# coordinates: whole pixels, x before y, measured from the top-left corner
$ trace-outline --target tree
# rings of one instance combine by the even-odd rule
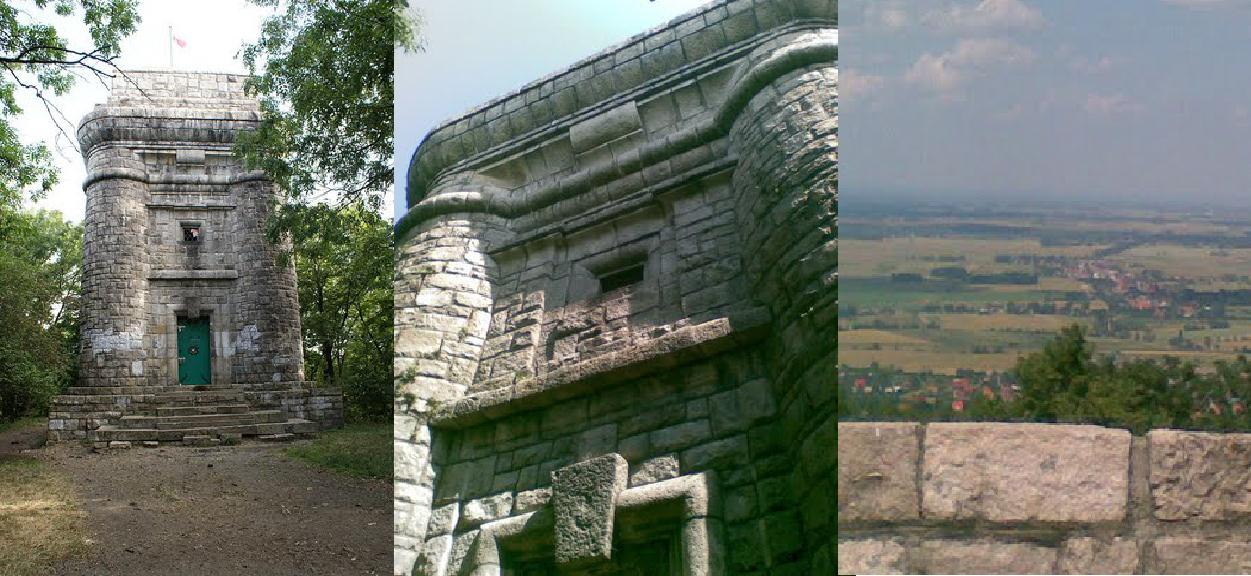
[[[252,0],[256,5],[274,7],[278,12],[264,21],[260,39],[243,50],[243,59],[253,76],[246,86],[260,97],[263,115],[259,129],[241,138],[239,150],[250,167],[262,169],[296,199],[329,194],[347,203],[363,198],[372,209],[379,209],[382,194],[393,187],[393,82],[394,48],[416,49],[416,21],[407,14],[407,3],[390,0]]]
[[[135,0],[32,0],[31,5],[15,6],[10,2],[0,0],[0,64],[5,69],[0,76],[0,209],[16,209],[26,196],[37,196],[50,190],[57,180],[48,147],[42,143],[23,143],[8,118],[23,112],[17,97],[20,90],[26,90],[37,98],[63,137],[70,122],[57,107],[53,98],[65,94],[79,75],[89,76],[102,81],[120,74],[114,62],[119,53],[121,39],[134,31],[138,20]],[[90,34],[93,45],[72,47],[53,25],[39,19],[52,17],[45,12],[50,8],[58,16],[80,15]]]
[[[392,388],[391,368],[393,353],[392,231],[388,222],[358,201],[346,206],[293,205],[288,208],[299,213],[290,219],[297,228],[292,233],[303,240],[295,244],[293,250],[299,280],[299,293],[308,375],[324,383],[343,387],[350,415],[357,419],[390,416]]]
[[[0,0],[0,158],[0,288],[0,378],[0,419],[46,411],[49,399],[75,379],[82,240],[81,227],[64,222],[59,213],[23,210],[24,202],[41,198],[56,184],[57,177],[46,142],[23,142],[9,119],[22,112],[18,97],[24,90],[33,96],[43,107],[62,136],[72,143],[65,130],[73,124],[59,111],[54,98],[65,94],[77,79],[84,77],[103,81],[121,74],[114,63],[119,53],[121,39],[133,32],[138,21],[135,0],[32,0],[20,6]],[[48,20],[54,15],[80,17],[90,36],[91,46],[72,46]]]
[[[82,251],[82,230],[79,225],[65,222],[58,212],[0,210],[0,286],[0,325],[6,327],[0,335],[0,419],[9,419],[33,413],[45,413],[50,399],[75,380]]]

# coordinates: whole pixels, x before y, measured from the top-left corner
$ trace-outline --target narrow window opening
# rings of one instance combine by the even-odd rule
[[[644,264],[640,262],[627,267],[618,269],[599,276],[600,288],[600,294],[605,293],[642,282],[644,278]]]
[[[201,226],[198,224],[182,224],[182,240],[185,242],[200,242],[201,238]]]

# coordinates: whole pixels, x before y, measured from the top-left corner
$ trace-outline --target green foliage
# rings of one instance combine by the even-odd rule
[[[1161,361],[1139,359],[1120,363],[1111,357],[1096,358],[1094,348],[1086,338],[1084,327],[1076,325],[1065,328],[1040,351],[1019,359],[1015,369],[1021,388],[1019,398],[1012,402],[973,396],[959,413],[944,405],[909,413],[885,396],[850,394],[839,385],[838,414],[842,419],[868,419],[938,421],[1015,421],[1085,423],[1126,428],[1139,435],[1155,427],[1223,431],[1251,431],[1251,361],[1241,356],[1231,363],[1220,362],[1213,373],[1199,373],[1194,364],[1169,357]]]
[[[391,415],[393,339],[392,333],[393,303],[391,276],[393,265],[393,239],[389,223],[358,201],[345,206],[288,204],[282,208],[292,225],[293,253],[299,279],[299,295],[308,375],[325,384],[342,387],[349,419],[382,419]]]
[[[0,0],[0,65],[4,66],[0,79],[0,208],[15,209],[26,196],[37,197],[48,192],[56,182],[56,174],[46,144],[22,142],[8,118],[22,112],[17,97],[19,90],[26,90],[37,97],[63,135],[69,122],[57,108],[51,98],[67,93],[78,73],[85,73],[100,79],[112,77],[118,73],[113,61],[118,56],[121,39],[134,31],[139,20],[135,0],[34,0],[22,5]],[[61,17],[79,14],[92,39],[93,46],[72,47],[53,25],[39,20],[54,17],[47,10]]]
[[[388,0],[251,0],[256,5],[275,8],[275,14],[265,20],[259,40],[243,49],[243,59],[253,76],[246,87],[260,98],[263,118],[257,130],[241,136],[236,149],[249,167],[263,170],[296,201],[281,208],[269,225],[271,236],[290,235],[298,273],[308,373],[322,382],[343,387],[349,420],[390,417],[393,397],[392,274],[394,245],[389,224],[377,215],[383,196],[393,187],[394,79],[394,49],[417,49],[417,20],[409,15],[407,2]],[[308,201],[329,199],[333,206]]]
[[[59,213],[45,211],[31,212],[0,209],[0,287],[0,325],[5,327],[0,336],[0,421],[30,414],[45,414],[51,398],[76,378],[76,351],[78,339],[79,294],[81,282],[82,230],[80,226],[63,221]]]
[[[393,441],[391,420],[377,423],[350,424],[341,429],[321,432],[316,439],[307,444],[294,446],[286,450],[287,455],[323,467],[360,477],[383,479],[391,479],[393,475]]]
[[[265,20],[259,41],[244,48],[243,59],[254,77],[248,81],[248,89],[260,96],[264,118],[256,131],[240,138],[239,150],[250,167],[263,169],[296,199],[329,193],[344,201],[364,200],[376,211],[383,195],[393,186],[393,73],[394,47],[416,48],[415,21],[405,16],[406,3],[389,0],[252,0],[256,5],[274,7],[277,13]]]

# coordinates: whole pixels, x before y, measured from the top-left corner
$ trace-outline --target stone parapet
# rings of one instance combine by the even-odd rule
[[[1082,425],[974,423],[838,422],[838,573],[934,573],[1071,574],[1251,573],[1251,519],[1246,506],[1251,435],[1157,430],[1137,439],[1124,430]]]

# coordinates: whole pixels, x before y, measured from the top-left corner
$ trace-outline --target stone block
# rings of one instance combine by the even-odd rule
[[[659,451],[667,451],[684,448],[698,443],[711,435],[709,421],[705,419],[678,424],[652,432],[650,436],[650,442],[653,449]]]
[[[632,487],[658,482],[679,476],[679,465],[678,458],[671,454],[650,459],[639,464],[630,475],[629,484]]]
[[[1029,543],[986,541],[971,541],[932,540],[923,542],[917,554],[923,573],[934,574],[1054,574],[1057,562],[1057,549]]]
[[[1138,574],[1139,562],[1139,549],[1136,541],[1123,539],[1119,537],[1106,541],[1090,537],[1075,537],[1067,540],[1061,545],[1057,569],[1058,574]]]
[[[1154,559],[1147,572],[1162,574],[1251,574],[1251,541],[1237,541],[1184,537],[1163,537],[1153,542]]]
[[[1130,434],[1126,431],[1092,426],[1069,425],[980,423],[945,423],[927,425],[922,463],[922,515],[932,519],[977,519],[998,522],[1042,521],[1047,522],[1116,522],[1124,519],[1127,511]]]
[[[513,505],[513,495],[510,491],[500,494],[468,501],[463,504],[459,522],[459,529],[475,527],[484,523],[507,517],[512,513]]]
[[[867,539],[865,540],[855,540],[839,541],[837,548],[838,574],[906,574],[905,559],[905,547],[894,541],[885,539]]]
[[[514,506],[514,510],[516,514],[522,514],[538,510],[549,503],[551,499],[551,488],[547,487],[524,491],[517,494]]]
[[[917,469],[919,458],[919,425],[914,423],[839,423],[837,431],[838,479],[838,520],[905,520],[919,517],[918,498]]]
[[[628,463],[618,454],[610,454],[561,468],[552,473],[552,499],[555,515],[555,557],[558,565],[569,566],[611,559],[613,525],[616,495],[627,487]]]
[[[1251,434],[1220,434],[1166,430],[1153,430],[1147,436],[1150,461],[1149,475],[1155,516],[1162,520],[1183,520],[1192,518],[1206,520],[1231,520],[1251,518]]]

